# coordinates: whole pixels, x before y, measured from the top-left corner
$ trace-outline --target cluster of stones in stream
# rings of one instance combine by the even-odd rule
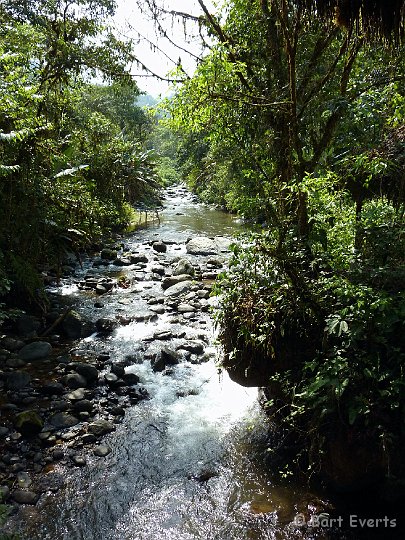
[[[200,319],[201,313],[208,313],[211,282],[223,266],[225,259],[221,253],[227,250],[225,245],[203,237],[190,240],[187,244],[188,257],[167,255],[168,242],[159,240],[141,245],[143,252],[131,252],[106,246],[92,262],[95,269],[103,265],[130,266],[130,274],[116,279],[92,274],[77,281],[78,287],[95,295],[94,307],[103,308],[103,295],[113,294],[121,287],[142,296],[148,307],[148,313],[139,313],[132,316],[101,317],[95,321],[89,321],[74,310],[63,313],[57,303],[50,311],[45,322],[33,316],[23,315],[16,321],[12,334],[0,336],[0,419],[0,496],[17,511],[19,504],[36,504],[42,492],[55,492],[63,486],[63,466],[85,466],[89,454],[99,457],[107,456],[111,449],[102,441],[102,437],[115,429],[115,425],[122,421],[126,408],[148,397],[146,390],[140,385],[138,376],[127,368],[139,359],[129,357],[117,363],[108,353],[79,356],[57,353],[64,350],[63,341],[83,338],[95,331],[108,336],[118,325],[138,321],[155,320],[164,313],[170,316],[170,322],[202,326],[206,321]],[[208,341],[206,333],[200,332],[191,339],[184,330],[178,331],[174,330],[157,331],[150,337],[144,338],[141,350],[144,359],[150,361],[152,369],[165,375],[173,374],[173,367],[182,361],[203,362],[212,356],[204,350]],[[161,282],[161,293],[149,292],[147,287],[138,290],[137,282]],[[55,323],[54,331],[61,332],[43,339],[39,338],[44,329]],[[192,389],[177,392],[179,398],[193,393]],[[172,253],[182,247],[171,243]],[[177,340],[175,346],[166,342]]]

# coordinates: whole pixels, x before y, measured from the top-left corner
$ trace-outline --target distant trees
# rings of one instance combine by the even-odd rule
[[[0,13],[3,23],[0,30],[0,275],[7,276],[33,297],[41,286],[37,270],[45,264],[58,265],[65,251],[82,245],[109,228],[126,222],[130,218],[126,204],[150,195],[157,185],[153,162],[144,147],[145,125],[149,124],[142,110],[134,104],[140,92],[126,69],[133,58],[131,43],[118,40],[106,25],[106,17],[112,14],[115,3],[109,0],[93,0],[29,2],[13,2],[5,0],[0,7]],[[103,85],[89,83],[95,78],[104,79]]]

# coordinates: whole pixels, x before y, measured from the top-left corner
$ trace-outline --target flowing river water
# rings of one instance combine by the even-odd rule
[[[206,339],[208,352],[215,354],[215,333],[209,313],[204,312],[176,322],[168,311],[153,320],[120,325],[108,338],[92,336],[74,344],[78,351],[108,351],[113,359],[134,358],[132,369],[138,376],[151,397],[128,409],[123,420],[105,440],[113,451],[103,459],[90,455],[84,468],[64,469],[66,486],[55,494],[43,497],[35,508],[27,507],[19,514],[21,538],[29,540],[160,540],[219,539],[217,540],[312,538],[346,538],[345,534],[318,528],[298,527],[293,518],[301,512],[306,515],[326,506],[316,494],[293,484],[274,484],[271,473],[264,463],[262,441],[266,432],[265,419],[257,403],[257,388],[246,389],[230,381],[225,372],[219,375],[214,358],[204,363],[181,362],[168,373],[152,371],[150,360],[144,357],[145,346],[159,346],[149,337],[176,328],[174,335]],[[184,254],[187,237],[202,235],[231,237],[242,229],[234,217],[198,203],[182,187],[168,190],[160,223],[151,224],[125,238],[126,248],[147,253],[154,264]],[[95,311],[95,294],[79,290],[75,277],[64,282],[54,293],[72,302],[79,311],[92,318],[115,315],[127,317],[147,309],[147,299],[163,296],[160,282],[151,280],[138,281],[127,289],[118,289],[103,298],[103,307]],[[82,270],[82,275],[122,276],[131,280],[136,271],[131,267],[120,269],[111,265],[92,269],[90,260]],[[159,238],[169,243],[167,253],[159,255],[151,250],[150,243]]]

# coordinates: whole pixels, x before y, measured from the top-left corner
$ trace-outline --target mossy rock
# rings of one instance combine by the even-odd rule
[[[43,428],[44,423],[41,417],[36,411],[32,410],[28,410],[17,414],[14,420],[14,425],[17,430],[25,437],[33,437],[40,433]]]

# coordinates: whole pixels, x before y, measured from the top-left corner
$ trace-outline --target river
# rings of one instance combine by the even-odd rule
[[[19,514],[21,538],[29,540],[152,540],[163,539],[184,540],[199,539],[237,540],[347,538],[333,530],[298,526],[294,519],[301,511],[307,516],[318,508],[327,508],[328,501],[320,501],[319,495],[293,483],[275,484],[263,458],[266,421],[257,403],[257,389],[246,389],[231,382],[225,373],[219,373],[215,361],[215,333],[209,312],[192,314],[186,319],[175,320],[169,310],[148,321],[136,321],[118,326],[110,337],[104,338],[94,335],[74,344],[78,355],[91,351],[107,351],[116,361],[133,356],[133,368],[151,397],[127,409],[124,419],[105,439],[112,451],[103,459],[90,455],[82,468],[61,468],[66,480],[65,487],[56,493],[43,496],[36,507],[24,507]],[[184,188],[168,189],[160,223],[155,222],[123,239],[126,249],[152,255],[152,265],[185,253],[185,243],[188,238],[199,235],[233,237],[243,226],[232,216],[200,204]],[[128,317],[148,308],[148,299],[162,297],[160,281],[133,279],[138,271],[131,266],[118,269],[113,266],[93,268],[90,259],[79,272],[50,292],[73,303],[79,311],[93,318],[113,315]],[[179,336],[182,330],[188,338],[201,338],[208,342],[207,350],[212,356],[211,361],[200,363],[183,361],[168,372],[154,372],[145,352],[145,347],[159,347],[159,341],[147,338],[174,328]],[[80,289],[77,284],[84,275],[122,277],[132,282],[129,288],[118,289],[102,298],[103,307],[94,308],[94,294]],[[158,238],[168,243],[167,253],[155,254],[149,244]]]

